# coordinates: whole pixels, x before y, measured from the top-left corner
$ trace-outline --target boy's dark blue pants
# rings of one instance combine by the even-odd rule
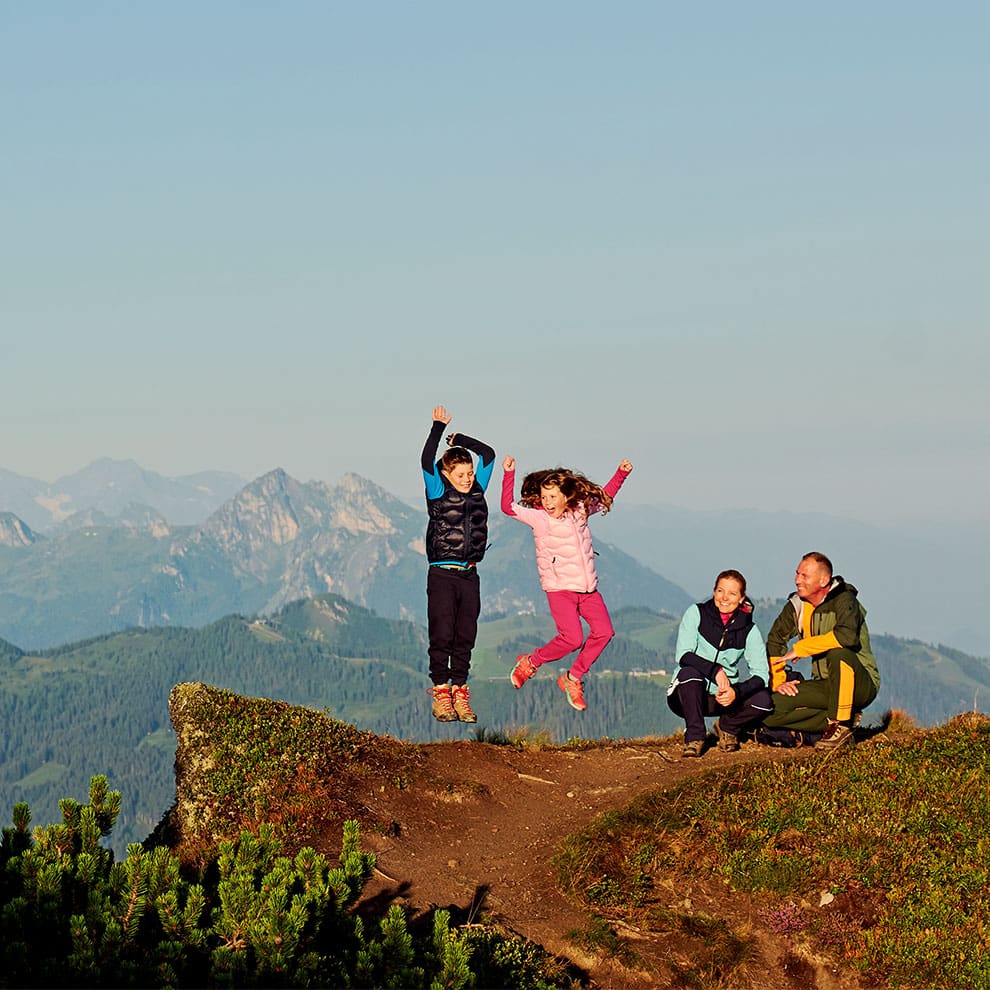
[[[430,679],[435,686],[450,681],[455,685],[463,685],[467,681],[472,650],[475,644],[480,606],[480,581],[476,569],[460,571],[433,566],[429,568],[427,585],[430,673]]]

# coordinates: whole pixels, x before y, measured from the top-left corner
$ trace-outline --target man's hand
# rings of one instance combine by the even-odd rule
[[[433,408],[433,421],[437,421],[441,422],[445,425],[449,424],[452,418],[444,406],[440,405]]]
[[[776,689],[774,693],[778,693],[793,697],[797,695],[800,681],[784,680]]]

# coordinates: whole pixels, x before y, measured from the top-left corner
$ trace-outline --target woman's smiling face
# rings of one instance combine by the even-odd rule
[[[734,612],[740,605],[744,597],[741,584],[735,578],[725,577],[719,580],[714,590],[714,601],[720,613],[727,614]]]

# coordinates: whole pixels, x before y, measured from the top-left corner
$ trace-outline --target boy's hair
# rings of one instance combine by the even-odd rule
[[[557,486],[567,499],[567,508],[573,510],[580,505],[598,501],[603,514],[609,512],[613,499],[598,485],[579,472],[559,467],[532,472],[524,477],[521,488],[520,503],[532,507],[540,507],[540,492],[543,487]]]
[[[717,576],[713,588],[717,588],[719,582],[723,579],[732,579],[739,583],[741,595],[745,598],[747,587],[746,580],[742,573],[734,569],[722,570]]]
[[[442,470],[447,472],[451,471],[454,467],[460,464],[467,464],[473,467],[473,461],[469,451],[465,448],[460,446],[455,446],[450,448],[444,453],[440,459],[440,465]]]

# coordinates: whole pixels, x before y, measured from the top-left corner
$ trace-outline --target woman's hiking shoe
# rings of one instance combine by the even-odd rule
[[[454,685],[451,693],[452,701],[452,707],[457,719],[462,722],[473,723],[477,722],[477,717],[471,708],[470,703],[470,693],[467,685]]]
[[[511,682],[516,689],[520,689],[526,681],[536,673],[537,668],[532,662],[530,654],[524,654],[517,657],[516,663],[510,675]]]
[[[740,745],[736,735],[721,728],[719,721],[717,719],[714,724],[714,730],[718,739],[718,750],[725,752],[733,752],[740,750]]]
[[[441,722],[458,721],[458,716],[453,706],[450,685],[444,684],[434,686],[432,690],[432,713],[434,718]]]
[[[846,745],[855,745],[855,737],[851,728],[837,721],[829,721],[821,737],[815,744],[815,749],[822,751],[831,751]]]
[[[586,710],[587,706],[583,694],[583,687],[581,682],[571,678],[569,674],[565,672],[557,680],[558,687],[564,692],[567,697],[568,703],[575,709],[581,711]]]
[[[697,758],[702,755],[704,748],[704,741],[700,740],[696,740],[685,743],[682,753],[682,758]]]

